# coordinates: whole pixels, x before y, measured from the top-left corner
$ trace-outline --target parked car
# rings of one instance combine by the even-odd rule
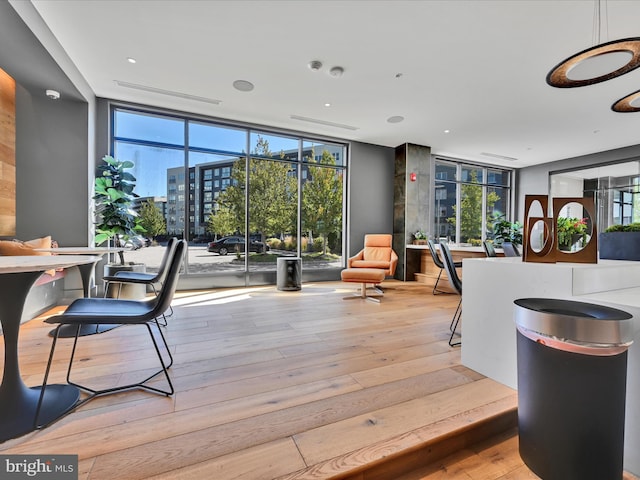
[[[234,253],[237,251],[244,252],[245,238],[240,236],[228,236],[209,243],[207,248],[208,252],[218,253],[220,255],[227,255],[229,252]],[[262,242],[251,240],[249,244],[249,251],[252,252],[263,253],[269,250],[269,246]]]
[[[147,247],[151,245],[151,240],[148,238],[139,235],[137,236],[131,237],[125,242],[124,247],[129,249],[136,250],[143,247]]]

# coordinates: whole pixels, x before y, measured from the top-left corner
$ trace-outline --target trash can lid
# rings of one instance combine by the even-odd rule
[[[551,338],[563,342],[594,347],[630,346],[633,341],[633,316],[627,312],[618,309],[597,304],[561,299],[537,298],[524,298],[514,300],[515,307],[514,319],[519,330],[523,332],[532,332],[539,336]]]

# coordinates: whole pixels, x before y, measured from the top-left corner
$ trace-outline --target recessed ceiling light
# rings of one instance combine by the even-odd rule
[[[331,105],[331,103],[325,103],[324,106],[326,107],[330,107]]]
[[[450,133],[450,130],[449,129],[445,129],[444,132],[446,134]]]
[[[392,116],[387,119],[388,124],[389,123],[399,123],[403,121],[405,117],[401,116]]]
[[[329,74],[334,77],[338,78],[342,76],[344,72],[344,68],[340,66],[335,66],[330,69]]]
[[[136,59],[132,58],[133,57],[128,57],[127,60],[129,63],[134,64],[137,62]]]
[[[313,60],[309,62],[308,67],[313,71],[317,71],[321,69],[322,67],[322,62],[321,62],[317,60]]]
[[[247,92],[251,91],[254,89],[254,85],[250,82],[245,80],[237,80],[233,82],[234,89],[235,88],[240,91]]]

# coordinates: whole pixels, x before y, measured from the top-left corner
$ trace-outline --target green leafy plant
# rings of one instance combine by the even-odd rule
[[[494,220],[493,231],[494,236],[493,241],[495,245],[500,245],[505,242],[509,242],[515,245],[521,245],[523,240],[522,233],[522,225],[518,222],[511,222],[505,219],[503,215]]]
[[[413,234],[414,239],[419,240],[427,240],[428,238],[428,234],[424,232],[424,231],[420,229],[414,233]]]
[[[586,218],[568,217],[557,217],[557,223],[556,234],[559,248],[568,248],[572,245],[577,242],[579,236],[583,243],[585,242],[587,230],[588,228]]]
[[[144,228],[140,225],[138,216],[132,207],[134,199],[138,197],[134,192],[136,178],[126,170],[133,168],[134,164],[129,161],[119,161],[110,156],[104,156],[102,164],[97,167],[102,174],[96,177],[94,185],[95,190],[93,198],[95,205],[96,220],[95,227],[96,234],[94,240],[96,246],[112,240],[115,247],[123,247],[123,242],[132,237],[145,232]],[[118,253],[121,264],[125,264],[124,255],[122,251]]]
[[[640,231],[640,223],[633,223],[625,225],[617,224],[612,225],[605,229],[605,232],[635,232]]]

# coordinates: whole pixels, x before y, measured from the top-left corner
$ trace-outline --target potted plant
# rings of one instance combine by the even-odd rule
[[[599,250],[599,259],[606,259],[640,261],[640,223],[633,223],[625,225],[616,224],[609,227],[599,235],[599,240],[598,244]]]
[[[106,242],[112,243],[114,247],[122,249],[127,240],[144,232],[144,228],[139,223],[139,219],[132,207],[134,199],[138,197],[134,192],[136,178],[127,171],[135,165],[129,161],[119,161],[108,155],[102,158],[104,163],[97,167],[102,174],[96,177],[94,185],[95,189],[94,196],[96,220],[94,241],[97,246]],[[118,253],[120,261],[117,265],[109,264],[104,266],[104,276],[112,276],[119,270],[127,270],[142,272],[146,270],[144,264],[125,264],[124,251],[120,249]],[[138,298],[142,292],[136,292],[133,297]]]
[[[558,249],[564,251],[570,251],[574,245],[580,242],[580,247],[583,247],[585,242],[588,227],[586,218],[568,217],[557,217],[556,237],[557,236]]]
[[[427,243],[428,238],[428,234],[423,231],[421,229],[412,234],[414,239],[413,243],[416,245],[426,245]]]
[[[505,219],[503,214],[502,216],[496,218],[493,225],[493,235],[494,233],[493,241],[494,245],[499,246],[505,242],[509,242],[517,246],[521,245],[523,240],[522,233],[522,225],[518,222],[511,222]]]

